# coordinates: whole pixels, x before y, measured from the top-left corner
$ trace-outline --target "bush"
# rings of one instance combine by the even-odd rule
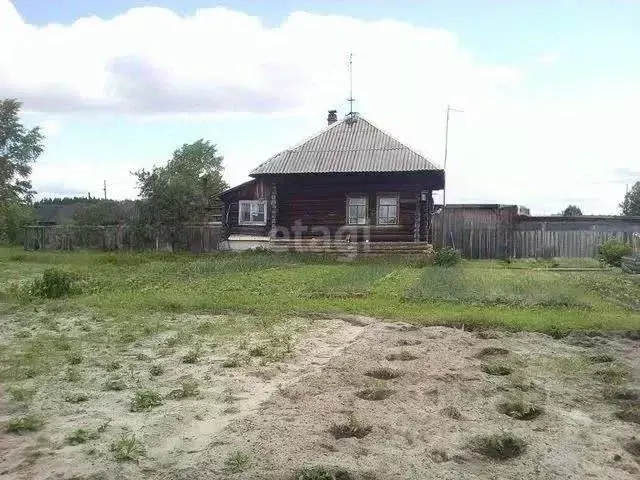
[[[74,283],[76,279],[75,274],[54,268],[49,268],[43,272],[42,277],[34,280],[31,284],[28,291],[29,296],[42,297],[52,299],[64,297],[74,293]]]
[[[622,258],[632,253],[632,248],[631,246],[617,240],[608,240],[600,245],[599,250],[599,257],[601,261],[610,265],[619,267],[621,266]]]
[[[448,267],[457,265],[461,259],[461,255],[459,251],[451,247],[443,247],[436,251],[434,259],[434,265]]]

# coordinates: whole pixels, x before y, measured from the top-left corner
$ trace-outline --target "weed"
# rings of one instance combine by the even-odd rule
[[[14,402],[26,403],[30,403],[35,395],[36,392],[35,389],[23,387],[11,386],[13,387],[8,388],[8,392]]]
[[[116,376],[107,379],[105,383],[105,390],[110,391],[121,391],[126,389],[127,387],[125,380],[122,377]]]
[[[464,417],[463,416],[460,410],[456,407],[451,405],[444,408],[441,412],[443,415],[455,420],[460,420]]]
[[[64,399],[66,402],[71,403],[82,403],[88,401],[89,397],[86,393],[79,392],[75,392],[73,393],[69,393],[65,394]]]
[[[419,357],[405,350],[402,351],[398,353],[396,353],[390,354],[386,356],[386,360],[391,361],[410,361],[418,359]]]
[[[168,398],[178,400],[195,397],[200,394],[198,382],[193,379],[184,379],[181,384],[179,388],[172,391],[168,394]]]
[[[248,354],[253,357],[264,357],[266,356],[268,352],[268,347],[264,344],[260,344],[262,345],[257,345],[253,346],[248,349]]]
[[[93,440],[98,438],[98,432],[92,432],[88,430],[80,428],[75,430],[70,434],[66,437],[65,442],[69,445],[74,446],[87,443],[88,441]]]
[[[28,338],[32,335],[30,331],[26,329],[23,329],[16,332],[15,337],[18,338]]]
[[[628,371],[624,368],[618,365],[610,365],[610,366],[601,368],[595,371],[594,374],[600,381],[609,384],[613,384],[620,383],[626,380],[628,375]]]
[[[640,390],[629,388],[607,388],[605,391],[605,396],[613,400],[620,401],[625,401],[634,402],[640,400]]]
[[[513,371],[511,367],[507,365],[500,363],[493,363],[489,364],[483,364],[481,368],[484,372],[490,375],[499,376],[503,376],[510,375]]]
[[[64,297],[77,292],[78,289],[73,287],[76,279],[77,281],[77,275],[69,272],[53,268],[49,268],[44,271],[41,277],[34,280],[29,284],[25,293],[29,296],[36,297],[40,297],[52,299]]]
[[[130,411],[135,412],[144,412],[149,411],[158,406],[162,405],[162,398],[160,394],[154,391],[150,390],[140,390],[142,391],[137,391],[131,401],[130,407]]]
[[[445,267],[449,267],[457,265],[461,260],[461,255],[460,251],[450,247],[442,247],[436,251],[434,259],[434,264],[438,266]]]
[[[137,439],[135,435],[131,435],[123,434],[117,441],[112,443],[110,449],[117,461],[135,461],[146,452],[143,443]]]
[[[177,346],[178,342],[178,337],[176,336],[171,336],[166,339],[165,342],[164,342],[167,347],[173,347]]]
[[[521,400],[516,401],[509,401],[501,403],[497,406],[498,412],[518,420],[523,420],[527,421],[532,420],[538,417],[543,413],[543,409],[531,403]]]
[[[445,450],[439,449],[434,449],[430,452],[430,456],[434,463],[439,464],[448,462],[450,459],[449,455]]]
[[[332,468],[320,466],[314,466],[312,467],[306,467],[296,472],[294,476],[294,480],[353,480],[354,477],[346,470],[339,468]]]
[[[402,339],[397,342],[396,343],[397,346],[415,346],[423,344],[421,340],[406,339]]]
[[[602,353],[600,354],[595,354],[588,357],[589,362],[594,363],[610,363],[615,361],[615,358],[608,354]]]
[[[150,368],[150,372],[151,376],[160,376],[164,373],[164,369],[161,365],[157,364],[153,364]]]
[[[106,365],[105,368],[108,372],[113,372],[118,370],[122,367],[121,363],[116,360],[113,360]]]
[[[234,406],[230,406],[223,410],[223,414],[228,415],[232,415],[240,413],[240,409],[239,408]]]
[[[636,457],[640,458],[640,441],[636,440],[632,440],[632,441],[627,442],[624,448],[630,454],[635,457]]]
[[[81,353],[77,352],[74,352],[67,355],[67,362],[71,365],[78,365],[83,362],[83,357]]]
[[[76,383],[80,381],[81,379],[81,375],[78,369],[72,366],[71,366],[67,368],[67,369],[64,376],[64,380],[71,383]]]
[[[137,353],[135,358],[139,361],[148,361],[151,359],[150,356],[144,353],[140,352],[141,353]]]
[[[615,413],[615,416],[621,420],[626,422],[640,424],[640,404],[632,404],[621,410]]]
[[[623,257],[632,253],[633,249],[631,246],[623,242],[613,239],[602,243],[599,247],[599,251],[598,251],[601,261],[609,265],[620,267]]]
[[[509,350],[505,349],[506,348],[497,347],[491,346],[493,347],[487,347],[482,349],[476,356],[478,358],[482,358],[490,356],[505,355],[510,354]]]
[[[196,364],[198,361],[200,357],[200,349],[201,348],[197,347],[190,350],[184,355],[182,359],[183,363],[188,364]]]
[[[388,398],[395,393],[394,390],[389,389],[379,386],[372,386],[374,387],[367,388],[356,393],[356,396],[361,399],[371,401],[379,401],[384,400]]]
[[[225,466],[228,471],[233,474],[237,473],[241,473],[247,471],[251,465],[250,456],[244,452],[238,451],[234,451],[226,458],[225,462]]]
[[[42,428],[43,424],[42,420],[35,416],[31,415],[27,415],[22,417],[11,420],[7,423],[6,430],[9,433],[14,433],[19,434],[38,431]]]
[[[245,361],[242,356],[236,354],[229,357],[225,360],[223,361],[221,366],[224,368],[236,368],[240,366],[245,363]]]
[[[364,424],[359,421],[352,415],[350,415],[348,421],[342,424],[333,424],[329,430],[336,439],[347,438],[354,438],[361,439],[368,435],[372,431],[372,427]]]
[[[515,458],[523,454],[526,449],[526,445],[525,441],[510,433],[504,432],[493,435],[477,437],[471,442],[470,446],[472,450],[486,457],[498,460],[505,460]]]
[[[374,378],[380,380],[389,380],[399,378],[404,374],[401,371],[388,368],[380,368],[378,369],[370,370],[365,373],[366,376]]]

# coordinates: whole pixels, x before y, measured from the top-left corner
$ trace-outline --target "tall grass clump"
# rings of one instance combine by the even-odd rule
[[[609,265],[619,267],[621,266],[622,258],[631,254],[633,250],[631,246],[617,240],[609,240],[602,243],[599,247],[599,257],[601,261]]]
[[[461,260],[461,252],[451,247],[447,247],[445,246],[436,251],[433,262],[436,266],[449,267],[457,265]]]
[[[77,279],[77,275],[67,271],[55,268],[48,268],[43,273],[41,277],[34,280],[27,286],[26,295],[32,297],[38,297],[52,299],[62,298],[70,295],[76,292],[75,283]]]

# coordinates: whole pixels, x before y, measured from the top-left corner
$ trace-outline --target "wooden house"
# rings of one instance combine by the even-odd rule
[[[328,116],[328,127],[316,135],[275,155],[249,173],[252,180],[225,191],[221,196],[224,205],[222,221],[230,242],[252,247],[277,239],[291,239],[318,238],[356,242],[429,242],[431,238],[431,221],[433,213],[433,191],[444,189],[444,171],[428,158],[405,145],[358,114],[352,114],[339,121],[333,109]]]

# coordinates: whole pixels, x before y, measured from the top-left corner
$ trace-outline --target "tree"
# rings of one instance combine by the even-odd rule
[[[622,211],[622,215],[627,216],[640,216],[640,180],[632,186],[631,190],[626,193],[625,197],[623,202],[619,205]]]
[[[578,206],[573,205],[569,205],[568,207],[564,209],[561,213],[562,216],[579,216],[583,215],[582,211],[581,210]]]
[[[222,165],[223,157],[218,155],[216,146],[207,141],[201,139],[191,144],[185,144],[174,152],[166,166],[153,168],[150,172],[144,169],[135,172],[140,197],[143,201],[141,207],[141,220],[149,224],[159,224],[176,225],[186,222],[199,222],[205,219],[207,209],[219,204],[218,196],[227,186],[222,177]]]
[[[19,117],[21,103],[14,99],[0,100],[0,240],[5,239],[16,241],[16,236],[22,225],[31,219],[32,215],[29,211],[33,192],[30,180],[31,166],[43,151],[43,138],[38,127],[28,130],[21,123]]]

